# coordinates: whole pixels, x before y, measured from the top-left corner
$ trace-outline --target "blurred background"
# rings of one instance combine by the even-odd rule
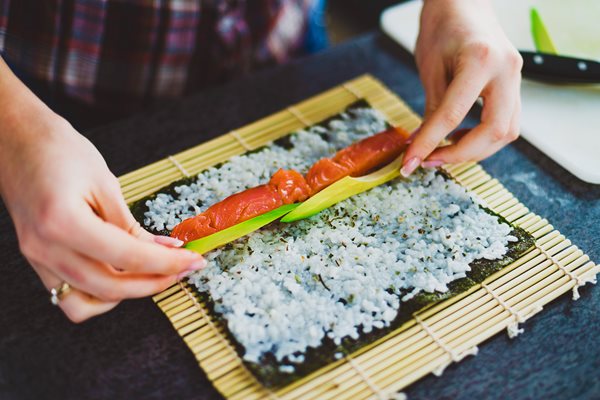
[[[394,0],[327,0],[325,19],[329,35],[330,44],[334,45],[371,30],[378,28],[380,14],[386,8],[395,4],[402,3],[402,1]]]

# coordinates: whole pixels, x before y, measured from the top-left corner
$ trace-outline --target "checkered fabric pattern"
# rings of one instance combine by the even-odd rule
[[[46,83],[55,92],[94,106],[141,106],[155,99],[176,97],[228,79],[262,65],[284,61],[303,49],[310,13],[323,4],[321,0],[0,0],[0,53],[9,64],[36,81]]]

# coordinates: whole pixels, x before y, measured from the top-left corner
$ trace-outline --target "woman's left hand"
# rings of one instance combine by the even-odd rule
[[[520,91],[522,59],[518,52],[506,37],[495,17],[489,0],[425,0],[421,16],[421,26],[415,53],[416,61],[425,90],[426,100],[424,123],[414,136],[406,152],[402,174],[408,176],[420,165],[424,167],[434,167],[442,164],[481,160],[493,154],[519,136],[520,100]],[[451,145],[437,148],[444,138],[456,129],[479,97],[483,98],[483,108],[480,124],[463,135]]]

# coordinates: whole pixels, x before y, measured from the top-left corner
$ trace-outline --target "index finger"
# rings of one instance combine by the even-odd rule
[[[480,124],[474,128],[453,145],[438,148],[430,155],[430,159],[439,160],[445,163],[454,163],[480,160],[492,155],[518,136],[518,118],[520,113],[519,86],[497,83],[490,87],[490,92],[486,98]]]
[[[402,176],[408,176],[420,165],[448,134],[458,127],[472,106],[480,95],[488,78],[479,70],[472,67],[463,69],[452,81],[440,105],[423,124],[421,129],[407,149],[404,164],[401,170]]]
[[[135,237],[122,229],[110,223],[104,221],[91,212],[83,212],[75,221],[71,221],[71,232],[77,233],[65,238],[65,242],[75,250],[91,258],[131,272],[171,275],[188,270],[196,270],[204,267],[206,263],[203,257],[196,253],[182,249],[171,248]]]

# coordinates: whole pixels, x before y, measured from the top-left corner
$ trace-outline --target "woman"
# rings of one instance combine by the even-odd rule
[[[13,69],[42,96],[56,102],[56,106],[73,105],[61,113],[77,108],[116,117],[141,109],[157,99],[179,96],[263,64],[283,61],[304,45],[309,17],[319,10],[319,1],[304,0],[256,1],[166,1],[155,7],[141,0],[101,1],[56,0],[44,2],[44,9],[35,1],[0,0],[0,53],[11,67],[0,57],[0,192],[16,227],[21,250],[52,294],[52,298],[72,321],[78,322],[112,309],[123,299],[147,296],[157,292],[206,264],[200,255],[177,248],[182,244],[173,238],[152,236],[138,226],[127,208],[118,183],[93,145],[80,135],[67,120],[53,111],[12,72]],[[487,157],[518,136],[520,105],[519,95],[521,58],[500,29],[488,0],[425,0],[416,52],[417,63],[426,94],[425,121],[408,147],[401,173],[408,177],[418,166],[429,167]],[[479,96],[485,100],[480,124],[448,147],[435,147],[458,126]]]

